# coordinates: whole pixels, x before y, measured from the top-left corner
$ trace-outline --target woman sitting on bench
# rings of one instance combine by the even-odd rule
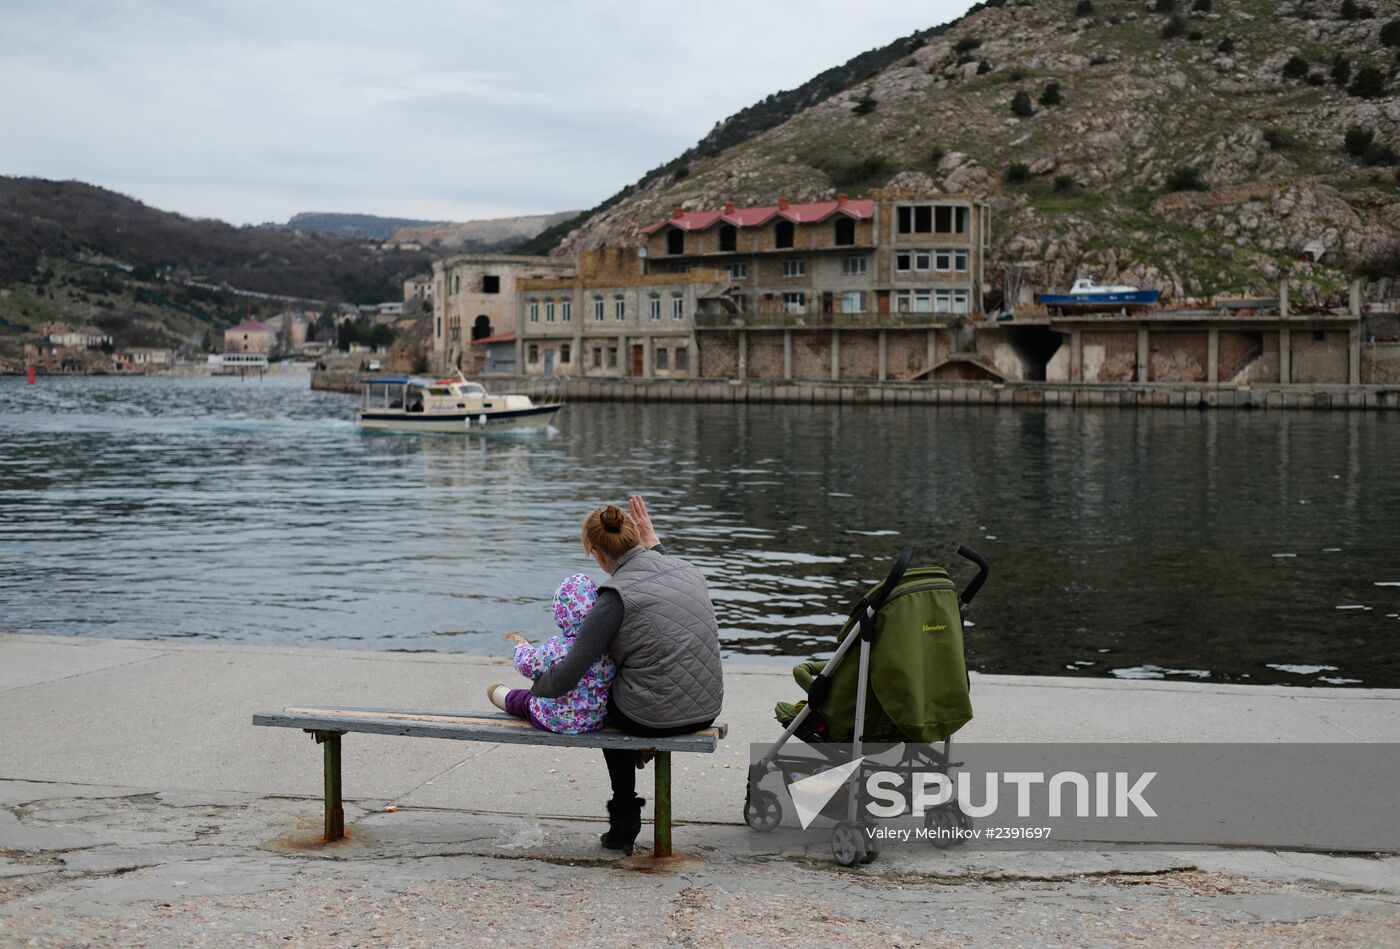
[[[533,696],[554,698],[573,690],[587,670],[606,652],[618,667],[609,698],[605,723],[635,737],[657,737],[687,733],[709,727],[720,713],[723,693],[717,622],[703,574],[689,563],[668,553],[659,542],[643,499],[637,495],[629,499],[630,516],[615,505],[593,510],[582,523],[583,548],[611,578],[599,587],[598,597],[567,655],[533,682]],[[610,830],[599,838],[604,847],[630,853],[640,829],[643,800],[635,794],[636,770],[644,765],[637,751],[604,748],[613,797],[607,803]]]

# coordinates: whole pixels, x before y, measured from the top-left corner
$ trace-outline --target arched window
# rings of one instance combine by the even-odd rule
[[[487,338],[493,335],[489,317],[483,314],[476,317],[473,323],[471,334],[472,341]]]

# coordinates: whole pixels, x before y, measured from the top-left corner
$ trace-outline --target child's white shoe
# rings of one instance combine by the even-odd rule
[[[506,697],[510,690],[506,685],[498,683],[493,683],[487,687],[487,697],[491,704],[502,711],[507,711],[506,702]]]

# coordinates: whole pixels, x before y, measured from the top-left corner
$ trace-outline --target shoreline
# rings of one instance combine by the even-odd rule
[[[1311,385],[1307,384],[1230,386],[1189,383],[1137,383],[955,382],[915,383],[704,380],[634,380],[561,377],[485,377],[483,383],[494,389],[551,384],[568,401],[876,405],[936,405],[941,406],[1172,409],[1400,411],[1400,387],[1380,385]],[[359,394],[360,375],[312,372],[311,389]]]

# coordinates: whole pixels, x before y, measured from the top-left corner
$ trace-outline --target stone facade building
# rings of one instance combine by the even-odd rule
[[[669,273],[644,273],[635,249],[607,249],[581,254],[576,275],[519,280],[515,370],[526,375],[561,375],[642,378],[696,378],[700,365],[695,329],[698,314],[717,317],[732,308],[727,271],[703,268]]]
[[[281,327],[277,324],[248,320],[227,329],[224,334],[224,352],[242,352],[271,354],[277,350]]]
[[[435,263],[430,294],[433,312],[432,363],[435,372],[447,372],[457,368],[473,371],[477,368],[467,356],[472,341],[516,333],[518,282],[524,279],[559,278],[575,271],[574,262],[557,258],[483,254],[457,256]]]
[[[646,275],[685,275],[700,267],[719,269],[729,278],[724,307],[696,316],[702,373],[706,377],[794,379],[909,379],[933,377],[957,352],[956,326],[981,316],[984,260],[990,237],[989,206],[966,195],[923,195],[885,189],[869,199],[853,200],[841,195],[831,201],[801,204],[780,200],[776,205],[688,212],[681,210],[643,230]]]

